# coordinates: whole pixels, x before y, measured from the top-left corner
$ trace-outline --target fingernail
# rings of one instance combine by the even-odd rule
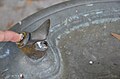
[[[21,32],[20,37],[20,41],[23,40],[24,36]]]

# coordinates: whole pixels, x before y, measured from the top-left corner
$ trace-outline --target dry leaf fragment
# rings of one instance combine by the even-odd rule
[[[118,39],[119,41],[120,39],[120,35],[115,33],[111,33],[111,35]]]

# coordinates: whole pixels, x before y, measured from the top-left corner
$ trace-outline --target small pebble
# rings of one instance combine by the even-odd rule
[[[103,27],[106,28],[106,26]]]
[[[61,36],[58,36],[57,39],[60,40]]]
[[[89,64],[93,64],[93,61],[89,61]]]
[[[69,55],[72,53],[70,52],[65,53]]]
[[[22,74],[20,74],[20,79],[23,79],[24,77],[24,75]]]
[[[79,10],[76,10],[76,14],[78,11]]]

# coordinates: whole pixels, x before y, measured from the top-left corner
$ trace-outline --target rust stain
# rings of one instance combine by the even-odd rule
[[[115,33],[111,33],[111,35],[118,39],[119,41],[120,39],[120,35]]]

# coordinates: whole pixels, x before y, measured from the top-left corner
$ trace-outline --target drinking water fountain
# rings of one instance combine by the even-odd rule
[[[120,48],[120,41],[112,37],[111,34],[113,32],[120,34],[120,1],[118,0],[95,0],[91,1],[83,0],[71,0],[73,1],[69,1],[62,3],[58,4],[40,11],[30,16],[19,22],[12,28],[10,30],[20,33],[23,37],[23,39],[19,42],[15,43],[9,42],[1,42],[0,45],[0,79],[119,79],[120,77],[120,52],[119,54]]]

